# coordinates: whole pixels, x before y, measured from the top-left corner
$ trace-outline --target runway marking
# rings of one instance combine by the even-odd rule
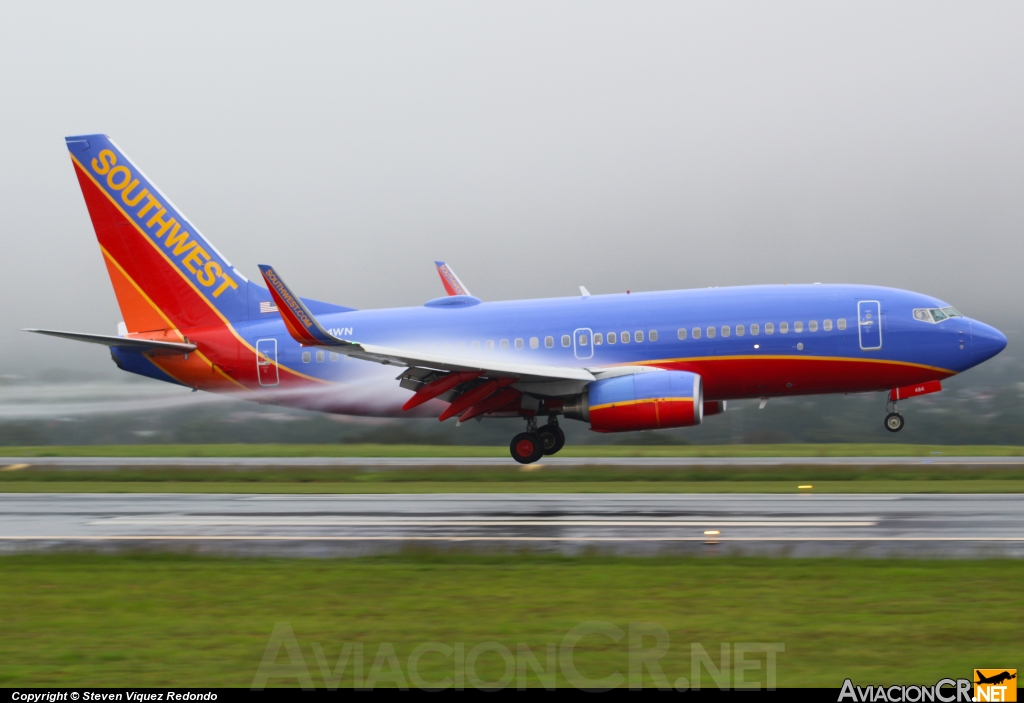
[[[877,521],[752,520],[627,520],[529,519],[523,520],[437,519],[372,519],[292,518],[276,519],[270,516],[255,518],[207,517],[183,518],[108,518],[88,522],[92,525],[171,526],[328,526],[379,527],[389,526],[400,527],[528,527],[537,526],[560,527],[870,527],[878,525]]]
[[[27,463],[16,463],[3,467],[0,471],[15,471],[24,469],[30,467],[31,465]]]
[[[329,536],[307,535],[283,536],[251,535],[130,535],[108,536],[0,536],[0,541],[77,541],[88,542],[121,541],[285,541],[335,542],[378,541],[469,541],[570,542],[706,542],[707,536],[684,537],[580,537],[524,536],[445,535],[431,536],[379,535],[357,536]],[[1024,536],[964,537],[904,537],[864,536],[806,537],[781,536],[777,537],[715,537],[716,542],[1020,542],[1024,543]]]

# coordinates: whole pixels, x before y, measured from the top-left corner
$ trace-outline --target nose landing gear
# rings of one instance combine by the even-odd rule
[[[892,412],[887,414],[884,422],[887,430],[891,432],[898,432],[904,427],[904,419],[902,415],[896,412]]]
[[[565,440],[564,432],[559,427],[555,416],[550,416],[548,424],[538,428],[534,417],[528,418],[526,431],[515,435],[510,444],[510,451],[513,458],[521,464],[529,464],[535,462],[545,455],[552,455],[556,453],[564,446]]]
[[[904,419],[902,415],[898,413],[897,405],[896,401],[892,400],[891,392],[887,398],[886,406],[887,414],[884,421],[884,425],[887,430],[894,433],[900,431],[904,426]]]

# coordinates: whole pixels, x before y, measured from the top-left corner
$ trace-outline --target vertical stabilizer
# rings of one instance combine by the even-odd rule
[[[248,282],[114,143],[106,135],[86,135],[65,138],[128,332],[140,332],[160,329],[211,326],[247,319]]]

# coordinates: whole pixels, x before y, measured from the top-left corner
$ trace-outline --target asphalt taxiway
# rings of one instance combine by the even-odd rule
[[[601,494],[255,495],[237,494],[0,494],[0,553],[82,549],[105,551],[167,549],[210,553],[291,556],[349,556],[394,552],[414,546],[477,551],[526,550],[571,554],[589,551],[626,554],[680,553],[901,556],[1024,556],[1024,495],[931,495]]]

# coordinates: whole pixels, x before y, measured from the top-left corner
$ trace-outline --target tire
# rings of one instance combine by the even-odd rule
[[[887,430],[891,432],[898,432],[904,427],[904,420],[903,416],[897,413],[889,413],[886,417],[884,423]]]
[[[516,435],[512,440],[510,444],[510,451],[513,458],[518,462],[522,464],[527,464],[534,463],[543,456],[544,443],[537,434],[525,432]]]
[[[543,451],[543,455],[554,455],[564,447],[565,441],[565,436],[563,431],[556,425],[548,424],[539,428],[536,433],[540,438],[544,447]]]

